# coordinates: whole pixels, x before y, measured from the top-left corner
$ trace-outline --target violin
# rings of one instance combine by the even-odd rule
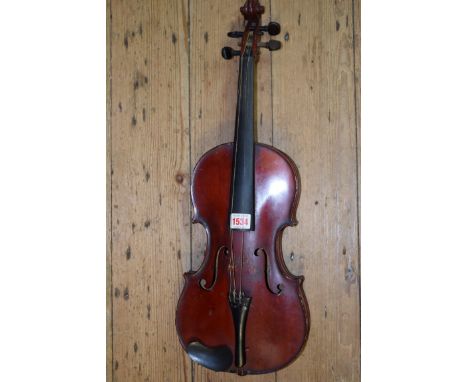
[[[185,284],[179,299],[176,314],[176,327],[181,344],[192,360],[211,370],[236,373],[240,375],[268,373],[285,367],[297,358],[305,345],[309,330],[309,313],[307,301],[302,287],[304,276],[296,276],[289,272],[283,258],[281,243],[283,230],[298,223],[295,216],[300,192],[300,181],[297,167],[287,155],[274,147],[255,142],[254,119],[254,79],[260,48],[276,51],[282,46],[277,40],[261,41],[265,33],[275,36],[280,33],[280,25],[274,21],[263,27],[260,20],[265,8],[256,0],[247,0],[240,10],[244,18],[245,31],[228,32],[228,37],[241,38],[239,51],[226,46],[222,50],[223,59],[239,58],[239,70],[234,142],[219,145],[203,155],[194,168],[191,186],[191,196],[193,207],[193,222],[202,224],[206,230],[207,244],[204,258],[199,270],[184,273]]]

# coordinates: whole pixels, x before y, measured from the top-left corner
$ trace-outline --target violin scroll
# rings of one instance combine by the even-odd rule
[[[256,22],[258,23],[261,17],[265,10],[264,6],[260,5],[259,1],[257,0],[247,0],[245,4],[240,8],[240,12],[244,15],[245,20],[250,21]]]
[[[247,0],[245,4],[240,9],[245,21],[245,27],[244,32],[238,31],[234,31],[228,32],[228,37],[233,38],[242,38],[240,45],[242,49],[238,50],[235,50],[229,47],[222,48],[222,54],[223,58],[228,60],[236,56],[244,55],[246,51],[251,52],[252,56],[257,57],[259,52],[259,48],[266,48],[271,51],[277,50],[281,48],[281,41],[271,40],[267,42],[261,42],[261,39],[265,31],[271,36],[275,36],[279,34],[281,30],[281,27],[279,23],[272,21],[262,27],[261,22],[261,16],[265,10],[264,6],[260,5],[259,0]]]

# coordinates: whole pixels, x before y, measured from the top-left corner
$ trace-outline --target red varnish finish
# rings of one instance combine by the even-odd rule
[[[302,287],[303,277],[292,275],[285,266],[281,246],[282,231],[286,226],[297,224],[295,215],[300,189],[299,176],[295,165],[285,154],[272,147],[256,144],[255,181],[256,231],[241,231],[233,233],[233,249],[236,254],[244,253],[242,287],[252,299],[246,326],[246,363],[242,369],[242,373],[267,373],[285,367],[298,356],[306,341],[309,330],[309,316],[308,307]],[[185,285],[178,304],[176,324],[183,348],[196,339],[210,348],[225,344],[235,353],[234,323],[227,299],[229,288],[228,270],[230,257],[222,251],[218,258],[218,276],[211,292],[200,288],[200,281],[205,279],[208,287],[215,278],[215,266],[218,250],[223,247],[230,248],[230,240],[228,227],[229,215],[230,187],[232,172],[233,144],[225,144],[212,149],[201,158],[193,173],[192,198],[195,213],[193,222],[199,222],[205,227],[208,241],[204,260],[198,271],[185,273]],[[233,363],[228,371],[238,372]],[[239,255],[235,261],[240,262]],[[240,263],[235,268],[240,269]],[[277,295],[279,287],[281,292]]]

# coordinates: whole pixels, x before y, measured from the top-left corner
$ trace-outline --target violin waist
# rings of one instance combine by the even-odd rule
[[[207,232],[207,244],[204,259],[199,269],[185,274],[185,285],[179,301],[176,317],[176,324],[181,344],[193,359],[202,364],[204,356],[212,369],[236,372],[240,374],[254,374],[271,372],[286,366],[298,356],[305,344],[309,330],[309,314],[306,300],[302,287],[303,277],[291,274],[284,263],[281,245],[282,233],[285,227],[297,224],[295,214],[300,194],[300,178],[294,162],[285,154],[270,146],[255,143],[255,231],[229,230],[231,184],[233,161],[233,143],[218,146],[204,154],[197,164],[193,173],[191,193],[194,210],[193,220],[202,224]],[[242,290],[243,300],[232,297],[233,283],[236,290]]]

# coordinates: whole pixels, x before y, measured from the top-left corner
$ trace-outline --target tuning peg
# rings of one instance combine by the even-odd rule
[[[234,56],[238,56],[240,55],[240,51],[235,50],[230,47],[223,47],[221,51],[223,59],[229,60],[233,58]]]
[[[232,31],[227,33],[228,37],[235,38],[239,38],[243,37],[243,32],[239,31]]]
[[[259,27],[260,31],[268,32],[269,34],[273,36],[278,35],[281,31],[281,27],[279,23],[275,22],[271,22],[266,26]]]
[[[279,50],[280,49],[282,45],[280,41],[274,40],[269,40],[268,42],[259,44],[260,47],[269,49],[271,51]]]

